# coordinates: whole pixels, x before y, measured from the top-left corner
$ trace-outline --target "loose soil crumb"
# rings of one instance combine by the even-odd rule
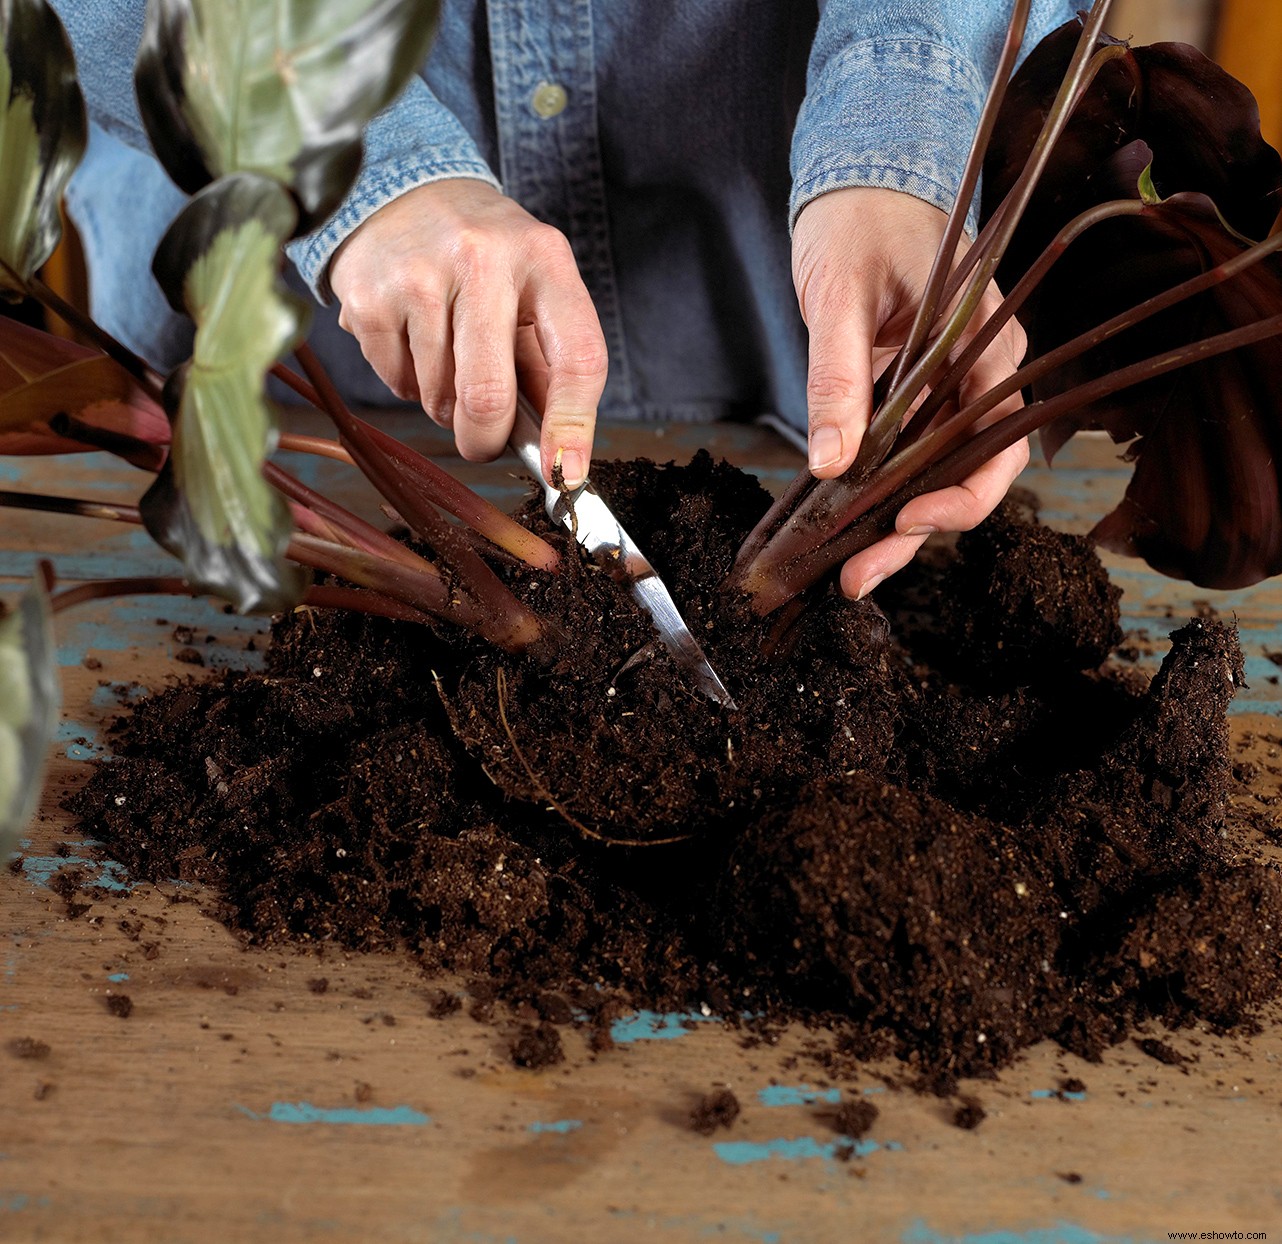
[[[51,1053],[51,1048],[47,1043],[28,1036],[10,1039],[6,1044],[6,1051],[15,1058],[31,1060],[42,1060],[48,1058]]]
[[[956,1108],[951,1119],[955,1127],[965,1130],[975,1130],[988,1115],[978,1099],[966,1096]]]
[[[104,997],[104,1003],[110,1014],[122,1019],[128,1019],[132,1014],[134,1005],[129,995],[121,994],[112,994]]]
[[[562,1062],[565,1056],[559,1032],[555,1026],[545,1022],[537,1025],[526,1024],[521,1026],[517,1034],[509,1043],[509,1054],[514,1065],[521,1068],[536,1070]]]
[[[735,1094],[730,1089],[720,1088],[702,1096],[690,1115],[690,1129],[703,1135],[711,1135],[719,1128],[729,1129],[742,1110]]]
[[[636,1010],[699,1011],[743,1028],[744,1042],[766,1047],[793,1020],[815,1029],[806,1054],[835,1081],[855,1079],[862,1061],[891,1052],[906,1062],[905,1083],[949,1095],[962,1075],[987,1075],[1046,1037],[1091,1060],[1147,1022],[1244,1026],[1282,990],[1282,875],[1252,854],[1228,796],[1235,782],[1224,712],[1243,675],[1235,628],[1208,610],[1179,629],[1155,679],[1109,657],[1119,638],[1116,594],[1089,548],[1006,507],[976,533],[889,581],[875,604],[821,591],[791,621],[764,623],[721,588],[741,540],[769,503],[757,481],[700,453],[688,467],[597,463],[593,477],[655,564],[739,705],[733,713],[701,696],[658,643],[630,597],[529,503],[523,517],[563,551],[560,575],[502,567],[514,592],[572,641],[543,656],[513,658],[458,636],[372,618],[301,612],[277,622],[263,672],[202,676],[135,704],[117,733],[116,755],[71,802],[85,830],[137,878],[202,883],[219,890],[222,918],[252,943],[328,942],[363,951],[409,949],[429,976],[445,970],[467,978],[468,1013],[479,1022],[522,1023],[509,1048],[517,1066],[544,1067],[565,1057],[557,1025],[581,1025],[595,1054],[610,1049],[613,1021]],[[774,655],[760,653],[767,624],[776,629]]]
[[[1167,1043],[1155,1038],[1134,1039],[1135,1046],[1148,1056],[1163,1064],[1183,1068],[1187,1072],[1186,1065],[1191,1059]]]
[[[839,1134],[856,1140],[861,1138],[868,1132],[879,1115],[878,1109],[873,1103],[863,1100],[856,1100],[842,1103],[832,1117],[832,1125]]]

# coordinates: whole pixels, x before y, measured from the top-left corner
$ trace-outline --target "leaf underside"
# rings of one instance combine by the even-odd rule
[[[337,209],[360,166],[362,129],[370,119],[396,97],[426,56],[434,25],[437,0],[206,0],[151,0],[135,70],[136,89],[144,123],[156,153],[178,185],[193,194],[220,176],[245,171],[273,178],[292,190],[300,207],[298,233],[309,232]]]
[[[120,366],[96,350],[31,327],[9,317],[0,317],[0,454],[57,454],[106,448],[144,469],[155,469],[163,462],[169,439],[169,423],[163,411]]]
[[[12,612],[0,618],[0,860],[5,859],[34,813],[42,787],[45,759],[56,729],[59,706],[59,694],[51,616],[47,596],[40,585],[32,585]]]
[[[86,113],[69,42],[55,13],[43,0],[0,0],[0,171],[0,290],[0,294],[11,299],[23,296],[25,282],[47,261],[61,238],[60,198],[84,151],[87,135]]]
[[[279,285],[279,246],[292,227],[295,212],[287,194],[271,180],[244,174],[220,180],[193,200],[173,224],[157,252],[153,270],[170,300],[185,309],[196,323],[193,358],[170,377],[165,394],[174,433],[169,460],[140,505],[144,522],[157,542],[182,559],[191,586],[229,599],[241,612],[283,610],[297,603],[306,587],[305,573],[282,556],[292,532],[288,507],[262,477],[262,464],[276,444],[275,416],[264,395],[265,375],[280,354],[300,337],[306,308]]]
[[[1093,205],[1117,198],[1145,198],[1143,215],[1108,221],[1089,230],[1042,282],[1020,314],[1035,357],[1119,313],[1238,254],[1270,231],[1282,193],[1282,160],[1260,135],[1258,107],[1247,89],[1191,47],[1160,44],[1135,49],[1104,67],[1071,121],[1012,243],[997,280],[1008,289],[1067,221]],[[1274,464],[1282,461],[1282,344],[1271,338],[1121,392],[1059,420],[1041,433],[1049,457],[1079,429],[1100,428],[1127,447],[1136,468],[1123,502],[1097,525],[1093,536],[1106,548],[1143,558],[1158,571],[1211,588],[1238,588],[1282,572],[1282,481]],[[1143,323],[1058,370],[1033,387],[1033,398],[1045,398],[1159,353],[1282,311],[1282,265],[1274,255],[1238,277]],[[1073,21],[1038,46],[1013,81],[985,167],[985,213],[993,211],[1011,184],[1063,72],[1080,27]]]

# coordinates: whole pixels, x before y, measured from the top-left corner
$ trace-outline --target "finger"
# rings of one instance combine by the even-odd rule
[[[396,301],[387,299],[378,291],[359,288],[350,291],[340,306],[339,326],[356,337],[363,355],[378,376],[397,397],[409,401],[417,399],[418,389],[404,311]]]
[[[519,388],[538,410],[543,411],[546,402],[548,379],[548,367],[534,325],[518,325],[515,355],[516,368]]]
[[[842,300],[820,300],[820,307],[806,319],[811,331],[807,388],[809,420],[809,470],[817,479],[833,478],[843,473],[853,461],[868,425],[872,391],[872,343],[875,332],[875,313],[868,300],[871,282],[860,282],[854,291],[848,286]]]
[[[414,359],[408,330],[403,327],[398,331],[365,332],[356,334],[363,356],[386,386],[399,398],[405,401],[419,400],[419,390]]]
[[[462,458],[471,461],[489,461],[502,453],[510,435],[515,416],[516,390],[515,354],[517,299],[510,281],[483,280],[469,281],[460,291],[455,302],[453,322],[454,399],[454,428],[456,445]]]
[[[548,262],[528,292],[536,336],[547,367],[541,448],[545,475],[550,479],[553,467],[558,461],[566,487],[577,487],[586,477],[591,458],[596,417],[608,370],[608,352],[596,311],[567,247],[559,262]]]
[[[922,495],[906,504],[896,517],[896,531],[902,535],[921,536],[937,531],[966,531],[976,526],[995,509],[1029,460],[1029,444],[1026,437],[986,463],[960,484]]]
[[[900,570],[910,562],[928,537],[924,534],[912,536],[897,534],[886,537],[848,560],[842,568],[840,582],[843,593],[853,599],[861,599],[869,594],[886,578]]]
[[[440,426],[448,429],[452,427],[455,400],[453,339],[448,310],[443,304],[419,305],[408,324],[407,339],[414,372],[415,395],[428,416]]]
[[[592,435],[610,361],[604,334],[570,246],[563,234],[543,227],[528,237],[526,249],[526,277],[520,301],[520,320],[531,325],[547,368],[541,449],[545,475],[549,477],[558,464],[566,486],[576,487],[585,480],[592,457]]]

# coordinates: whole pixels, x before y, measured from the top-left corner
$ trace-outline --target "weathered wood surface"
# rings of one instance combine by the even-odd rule
[[[58,801],[110,742],[104,728],[119,700],[103,683],[155,686],[192,671],[174,661],[176,624],[191,624],[210,663],[246,661],[245,641],[259,626],[204,603],[168,599],[100,604],[59,622],[67,710],[43,811],[21,853],[21,871],[0,873],[0,1241],[400,1241],[487,1244],[590,1240],[813,1242],[868,1240],[1036,1244],[1166,1240],[1171,1231],[1282,1232],[1282,1026],[1249,1038],[1190,1031],[1165,1038],[1198,1061],[1171,1068],[1123,1045],[1096,1067],[1042,1046],[995,1082],[969,1085],[989,1114],[973,1133],[950,1125],[951,1104],[883,1088],[872,1067],[854,1083],[820,1085],[782,1071],[779,1050],[747,1050],[719,1024],[640,1019],[618,1028],[619,1048],[593,1061],[572,1035],[567,1065],[537,1074],[512,1069],[497,1032],[460,1016],[427,1018],[425,981],[400,958],[346,955],[332,949],[246,950],[202,910],[207,897],[191,886],[136,887],[111,864],[86,864],[88,910],[73,920],[47,882],[79,840]],[[27,574],[39,554],[53,552],[65,578],[139,572],[165,565],[136,534],[94,523],[4,514],[0,582]],[[783,483],[800,458],[758,429],[615,430],[604,438],[606,452],[683,458],[701,440]],[[1061,468],[1028,476],[1051,522],[1083,529],[1121,485],[1111,448],[1096,442],[1067,451]],[[1248,706],[1275,715],[1282,704],[1265,652],[1281,650],[1282,596],[1270,585],[1231,596],[1253,661]],[[1150,631],[1159,656],[1165,631],[1207,594],[1113,563],[1128,592],[1127,620]],[[98,459],[69,460],[59,475],[0,460],[5,485],[130,497],[142,478]],[[854,1158],[841,1162],[827,1117],[837,1099],[868,1092],[882,1113]],[[733,1129],[705,1139],[682,1125],[695,1096],[723,1083],[733,1087],[745,1109]],[[1261,765],[1261,794],[1272,794],[1282,762],[1282,722],[1257,713],[1235,721]],[[520,488],[499,469],[453,464],[502,500]],[[7,1043],[26,1037],[49,1046],[46,1057],[18,1058]],[[134,1004],[128,1019],[110,1013],[106,999],[123,992]],[[1083,1079],[1085,1095],[1055,1096],[1061,1079]]]

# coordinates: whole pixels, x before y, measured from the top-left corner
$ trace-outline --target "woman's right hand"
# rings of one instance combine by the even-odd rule
[[[543,412],[542,456],[545,479],[559,460],[566,486],[577,486],[588,473],[598,403],[605,384],[608,356],[599,321],[566,238],[483,181],[452,178],[417,187],[382,207],[346,239],[331,262],[330,284],[341,305],[340,324],[355,335],[367,360],[392,391],[405,400],[418,400],[434,422],[453,429],[458,450],[465,459],[485,462],[501,455],[512,430],[518,385]]]

